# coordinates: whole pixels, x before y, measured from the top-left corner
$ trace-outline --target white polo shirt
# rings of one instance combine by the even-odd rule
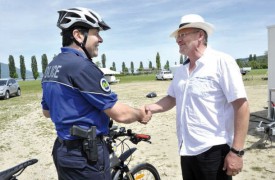
[[[233,140],[234,126],[234,115],[233,108],[231,104],[234,100],[241,98],[246,98],[246,94],[241,75],[240,70],[235,60],[229,55],[207,48],[201,58],[196,61],[196,67],[190,75],[189,72],[189,63],[186,63],[179,67],[176,72],[173,80],[168,89],[168,95],[176,98],[177,126],[177,131],[179,151],[180,155],[197,155],[210,149],[212,146],[226,143],[231,145]]]

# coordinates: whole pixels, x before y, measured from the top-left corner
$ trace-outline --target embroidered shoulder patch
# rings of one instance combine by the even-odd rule
[[[100,85],[103,91],[108,92],[112,91],[111,90],[110,86],[108,82],[105,78],[102,78],[100,81]]]

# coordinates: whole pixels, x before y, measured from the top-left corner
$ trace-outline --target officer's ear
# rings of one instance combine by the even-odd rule
[[[83,42],[84,38],[84,36],[82,32],[78,29],[75,29],[72,31],[72,35],[75,40],[79,42]]]

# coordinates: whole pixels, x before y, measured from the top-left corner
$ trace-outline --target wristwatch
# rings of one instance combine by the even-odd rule
[[[240,151],[237,150],[232,147],[231,146],[230,151],[234,153],[240,157],[242,157],[244,154],[245,153],[244,150],[238,150]]]

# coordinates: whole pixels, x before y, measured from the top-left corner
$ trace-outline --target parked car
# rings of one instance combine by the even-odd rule
[[[7,79],[0,79],[0,98],[5,99],[9,99],[11,95],[20,96],[21,94],[21,89],[18,83],[15,79],[11,78]]]
[[[172,75],[171,71],[161,71],[156,75],[156,79],[159,80],[164,80],[171,79],[172,81],[173,77],[173,73]]]

